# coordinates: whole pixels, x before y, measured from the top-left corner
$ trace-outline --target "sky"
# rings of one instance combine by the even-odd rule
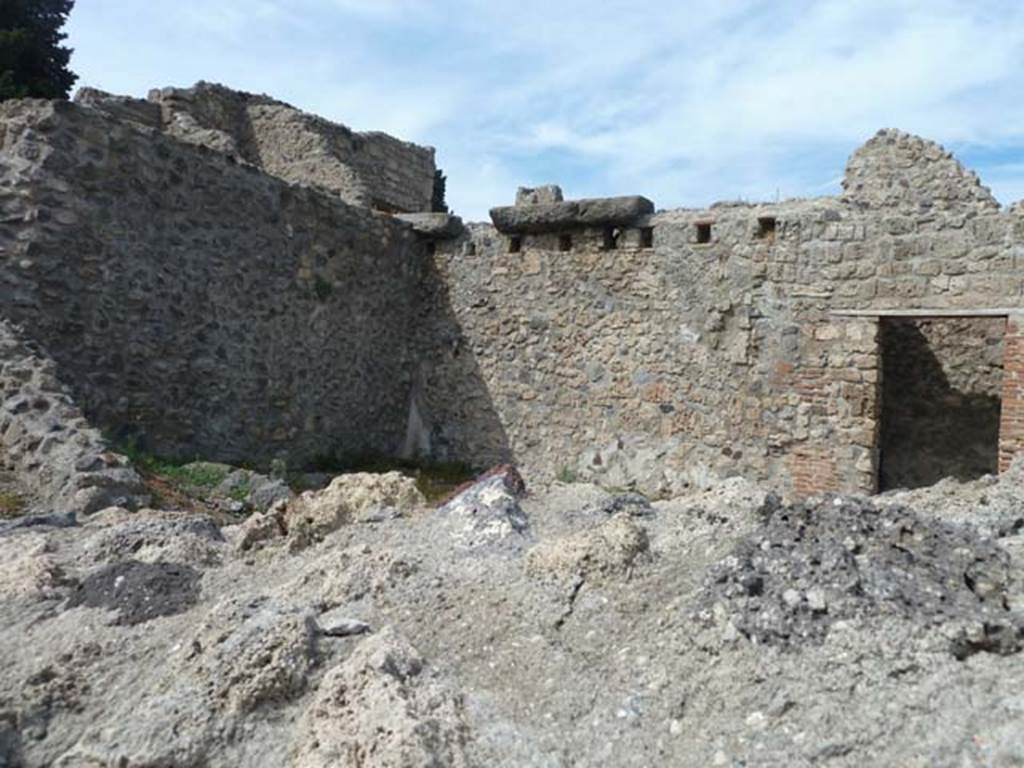
[[[152,86],[188,86],[201,79],[272,96],[359,130],[381,130],[437,149],[437,163],[448,176],[448,204],[465,219],[484,220],[490,207],[513,203],[516,187],[558,182],[569,198],[643,193],[660,208],[702,207],[719,200],[761,201],[835,194],[849,153],[883,127],[896,127],[938,141],[974,169],[1003,205],[1024,198],[1024,3],[1019,0],[716,0],[625,2],[618,0],[231,0],[78,0],[66,28],[79,84],[142,97]]]

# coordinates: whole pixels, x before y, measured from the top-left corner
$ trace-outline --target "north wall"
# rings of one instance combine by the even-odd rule
[[[886,130],[853,154],[842,196],[767,205],[734,204],[649,214],[613,229],[569,224],[562,231],[513,237],[489,225],[469,225],[457,237],[423,235],[398,219],[346,201],[320,183],[277,178],[247,158],[175,136],[147,102],[122,104],[127,116],[99,106],[24,101],[0,105],[0,312],[44,349],[87,416],[110,435],[164,455],[266,464],[278,457],[303,466],[328,453],[402,455],[483,465],[515,460],[537,479],[586,477],[610,485],[666,494],[733,474],[766,480],[793,496],[823,490],[872,490],[878,482],[882,371],[879,312],[918,308],[964,311],[1024,308],[1024,209],[1001,209],[977,178],[936,144]]]

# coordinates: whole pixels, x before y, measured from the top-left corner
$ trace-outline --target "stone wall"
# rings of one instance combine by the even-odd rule
[[[610,234],[606,228],[564,226],[562,231],[505,235],[488,226],[472,227],[463,238],[439,247],[434,258],[445,285],[451,315],[438,317],[426,338],[445,338],[427,354],[422,413],[431,425],[435,449],[457,455],[514,459],[541,476],[592,476],[612,486],[633,483],[653,492],[734,473],[769,480],[795,495],[825,490],[872,490],[877,479],[880,367],[877,318],[843,316],[842,312],[926,308],[962,309],[1020,307],[1024,301],[1024,220],[1019,209],[1000,211],[977,181],[936,145],[887,131],[852,159],[846,196],[768,205],[721,204],[705,210],[679,210],[640,218]],[[887,176],[880,189],[907,190],[904,204],[873,203],[865,170],[882,154]],[[502,428],[494,433],[464,426],[483,395]],[[890,139],[934,160],[911,165],[893,160]],[[482,389],[466,392],[459,372],[470,365],[479,372]]]
[[[328,451],[395,453],[402,446],[415,367],[409,340],[416,313],[414,297],[421,278],[420,245],[408,225],[307,188],[294,186],[205,148],[193,146],[97,110],[60,102],[15,101],[0,106],[0,314],[16,322],[57,362],[60,379],[72,388],[87,416],[120,439],[138,439],[142,447],[163,455],[265,464],[280,454],[299,464]]]
[[[320,187],[355,205],[393,212],[418,212],[431,210],[435,167],[433,149],[405,142],[380,132],[356,133],[346,127],[306,113],[269,97],[244,93],[201,82],[191,89],[167,88],[151,91],[148,101],[160,108],[162,130],[182,141],[203,145],[232,155],[286,181]],[[102,108],[105,100],[88,91],[82,98],[86,103]],[[114,96],[113,109],[122,108],[123,100]]]
[[[29,478],[30,501],[41,510],[87,514],[112,505],[134,507],[146,502],[147,496],[141,480],[124,456],[112,451],[97,430],[89,424],[73,400],[70,389],[59,382],[56,375],[57,365],[7,321],[0,320],[0,463],[21,478]]]
[[[555,188],[522,191],[513,207],[494,209],[495,226],[459,224],[448,217],[390,217],[366,208],[425,209],[434,167],[422,150],[374,135],[357,135],[271,100],[202,84],[195,89],[156,91],[148,101],[85,92],[81,105],[25,101],[0,105],[0,314],[19,323],[58,364],[58,372],[96,423],[157,453],[263,464],[281,454],[298,464],[332,450],[463,460],[478,465],[515,460],[537,479],[580,476],[663,494],[732,474],[764,479],[792,495],[875,489],[882,429],[882,354],[887,312],[912,308],[963,311],[1024,309],[1024,207],[1000,209],[977,179],[936,144],[884,130],[851,157],[842,196],[765,205],[733,204],[656,213],[642,196],[566,201]],[[948,383],[992,395],[998,340],[986,347],[984,359],[956,352],[947,371],[942,356],[966,338],[962,330],[931,339]],[[1024,443],[1017,406],[1002,411],[1001,463]],[[1001,391],[1020,398],[1009,367]],[[371,158],[364,169],[352,152]],[[1007,361],[1020,351],[1007,342]]]
[[[843,200],[860,208],[890,212],[898,210],[927,214],[933,211],[961,213],[968,209],[980,213],[998,211],[999,205],[974,172],[965,168],[948,152],[934,142],[892,129],[883,129],[853,153],[848,163],[843,182]]]

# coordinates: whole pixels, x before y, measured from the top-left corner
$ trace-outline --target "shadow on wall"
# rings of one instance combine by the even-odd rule
[[[885,320],[880,331],[883,369],[879,490],[924,487],[948,476],[967,481],[997,471],[1001,370],[1001,330],[990,318],[933,321]],[[942,362],[959,380],[951,382]]]
[[[457,461],[478,467],[516,461],[504,426],[500,420],[474,351],[466,339],[453,309],[449,294],[449,284],[439,268],[439,261],[447,257],[439,254],[433,258],[427,257],[422,274],[419,344],[421,351],[419,378],[413,388],[413,407],[409,410],[422,421],[415,432],[412,417],[406,440],[406,449],[420,455],[429,447],[429,457],[435,461]]]

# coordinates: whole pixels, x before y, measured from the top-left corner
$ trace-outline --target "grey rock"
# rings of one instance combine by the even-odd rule
[[[583,512],[611,516],[618,513],[623,512],[635,517],[645,517],[654,515],[655,511],[647,497],[639,493],[630,492],[616,494],[593,507],[588,508]]]
[[[999,523],[1019,516],[1020,487],[1006,474],[998,482],[917,492],[913,514],[890,497],[798,510],[778,504],[758,509],[765,490],[736,482],[654,505],[658,514],[632,518],[629,504],[610,517],[597,509],[608,493],[581,482],[525,493],[513,473],[504,470],[470,486],[496,500],[511,494],[530,523],[530,547],[466,546],[456,535],[466,520],[420,512],[372,526],[344,526],[322,545],[292,552],[277,546],[208,563],[166,557],[150,569],[161,578],[96,583],[97,603],[118,613],[160,605],[175,594],[164,568],[188,563],[202,579],[195,605],[134,623],[111,621],[105,610],[61,610],[60,598],[99,572],[92,563],[115,553],[99,546],[148,524],[168,553],[175,539],[214,542],[207,519],[110,509],[70,529],[40,529],[0,538],[0,646],[5,650],[0,672],[0,731],[21,766],[215,765],[327,767],[359,754],[363,765],[711,765],[719,758],[744,764],[945,765],[949,755],[969,755],[965,764],[1013,764],[1022,753],[1021,666],[1012,649],[1023,532]],[[755,614],[774,614],[787,638],[749,634]],[[968,525],[982,505],[987,528],[1003,531],[997,547]],[[834,590],[851,573],[860,579],[860,592]],[[821,615],[816,589],[828,603]]]
[[[142,99],[111,94],[92,87],[82,87],[75,93],[74,102],[79,105],[91,108],[104,113],[115,119],[135,123],[142,127],[155,130],[160,129],[162,120],[161,109],[158,104]]]
[[[347,127],[301,111],[269,96],[235,91],[215,83],[200,82],[191,88],[167,88],[151,90],[148,99],[163,111],[163,131],[179,140],[224,152],[291,183],[314,186],[357,206],[412,212],[430,210],[434,179],[434,149],[402,141],[381,132],[356,133]]]
[[[56,375],[56,364],[22,330],[6,320],[0,318],[0,398],[5,398],[0,416],[0,450],[16,475],[29,485],[41,511],[60,509],[86,515],[112,505],[134,508],[147,504],[150,497],[141,478],[125,457],[111,450],[98,430],[89,424]]]
[[[379,633],[362,641],[348,658],[325,675],[314,697],[298,725],[297,758],[294,764],[303,768],[327,768],[338,764],[341,755],[367,755],[358,762],[367,766],[447,766],[465,768],[470,764],[465,753],[468,730],[460,698],[431,674],[423,658],[409,642],[389,626]]]
[[[231,502],[225,503],[226,508],[233,513],[243,512],[248,505],[257,512],[265,512],[281,501],[288,501],[295,495],[283,479],[275,478],[249,470],[236,469],[229,472],[222,482],[215,488],[214,495],[231,498]],[[244,495],[244,504],[237,498],[240,494]]]
[[[501,233],[536,233],[555,232],[578,227],[621,226],[630,224],[654,211],[654,204],[642,196],[624,196],[619,197],[587,199],[530,205],[522,205],[491,208],[490,215],[495,227]]]
[[[738,543],[733,552],[709,571],[699,605],[725,607],[730,621],[747,637],[762,643],[793,647],[823,641],[834,623],[868,615],[893,615],[926,625],[942,621],[985,628],[977,633],[956,632],[948,649],[957,658],[983,651],[1009,655],[1024,648],[1024,614],[1006,610],[1013,581],[1008,553],[973,529],[933,520],[897,506],[879,508],[860,499],[838,497],[821,502],[784,506],[772,498],[762,507],[762,525]]]
[[[824,591],[820,589],[812,589],[807,592],[806,597],[807,603],[811,610],[817,612],[823,612],[827,610],[827,600]]]
[[[983,186],[975,173],[966,169],[938,144],[895,129],[883,129],[856,151],[849,159],[843,181],[843,200],[861,208],[893,211],[901,208],[922,211],[931,209],[993,211],[999,210],[999,205],[988,188]]]
[[[28,528],[48,527],[61,528],[75,527],[78,523],[76,512],[67,512],[38,515],[26,515],[13,520],[0,523],[0,535],[13,531]]]
[[[526,488],[519,471],[510,465],[501,465],[485,473],[467,487],[457,492],[437,509],[436,514],[441,524],[458,543],[460,547],[471,550],[481,547],[509,545],[518,546],[524,542],[529,529],[528,519],[518,501],[526,495]]]
[[[161,512],[150,510],[143,510],[111,524],[104,520],[99,522],[98,533],[90,542],[88,549],[90,557],[98,562],[115,563],[130,559],[151,562],[180,562],[192,565],[210,565],[218,563],[226,543],[219,526],[210,517],[176,512]]]
[[[363,621],[346,616],[342,612],[335,610],[321,615],[316,621],[321,634],[334,637],[344,637],[369,633],[371,629],[370,625]]]
[[[461,218],[447,213],[430,212],[422,213],[404,213],[396,214],[394,218],[411,225],[414,231],[423,236],[438,239],[448,239],[458,236],[464,229]]]

